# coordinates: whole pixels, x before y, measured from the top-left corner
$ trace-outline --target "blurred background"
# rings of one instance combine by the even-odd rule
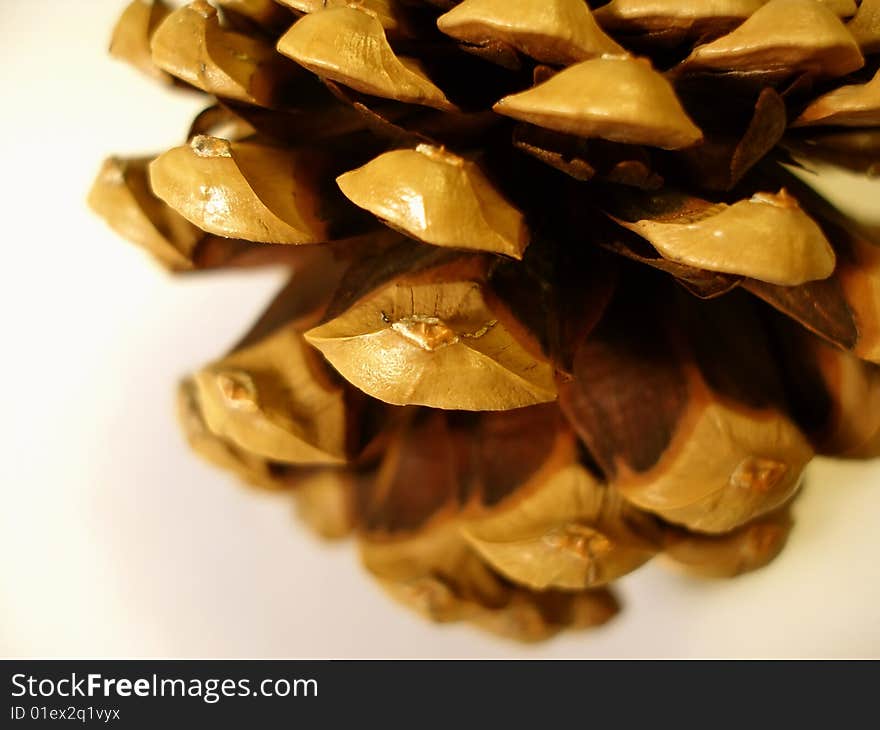
[[[151,153],[181,143],[201,100],[186,93],[165,91],[105,55],[109,34],[125,0],[0,0],[0,75],[4,92],[0,122],[0,189],[3,261],[0,445],[0,656],[261,657],[880,657],[880,463],[814,462],[795,510],[796,527],[785,553],[766,569],[731,581],[705,582],[687,579],[654,562],[619,582],[624,611],[606,627],[592,632],[563,634],[548,643],[526,647],[498,640],[466,627],[430,625],[394,603],[361,571],[351,544],[322,544],[296,522],[288,498],[247,489],[190,454],[174,421],[174,388],[180,375],[219,355],[245,330],[284,279],[281,271],[192,275],[172,280],[137,249],[114,236],[85,206],[85,196],[102,159],[109,154]],[[880,218],[880,184],[827,175],[823,181],[837,200]]]

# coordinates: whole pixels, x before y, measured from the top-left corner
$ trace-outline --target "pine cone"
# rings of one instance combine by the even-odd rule
[[[211,96],[182,145],[150,159],[109,159],[94,184],[89,203],[113,227],[175,272],[280,263],[291,268],[290,282],[232,351],[187,379],[180,388],[180,416],[193,449],[256,486],[292,491],[302,518],[327,538],[356,534],[365,566],[392,595],[437,621],[467,620],[520,640],[537,640],[565,627],[601,624],[617,610],[608,584],[660,554],[698,575],[729,576],[760,567],[780,552],[791,525],[789,508],[814,453],[867,458],[880,452],[880,233],[850,219],[801,181],[797,165],[828,163],[871,175],[880,163],[880,0],[823,0],[610,0],[216,0],[216,7],[200,0],[177,9],[137,0],[126,9],[114,33],[111,52],[161,81]]]

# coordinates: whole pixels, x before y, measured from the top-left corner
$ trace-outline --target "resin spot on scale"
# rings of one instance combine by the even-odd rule
[[[391,324],[392,329],[405,339],[428,351],[434,351],[442,347],[457,343],[460,339],[456,333],[438,318],[420,315],[414,315],[395,322]]]
[[[730,478],[731,485],[739,488],[764,492],[769,492],[783,481],[789,469],[787,464],[767,458],[753,456],[745,459],[737,465]]]
[[[219,371],[215,376],[217,386],[224,397],[231,407],[251,411],[257,410],[257,390],[252,379],[247,373],[234,371]]]

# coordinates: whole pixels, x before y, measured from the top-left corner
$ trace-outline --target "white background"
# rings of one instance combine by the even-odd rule
[[[105,55],[109,32],[123,0],[0,0],[0,189],[2,250],[0,392],[0,654],[48,656],[535,657],[880,656],[880,464],[815,463],[796,511],[797,526],[785,554],[764,571],[729,582],[692,582],[653,564],[620,582],[626,611],[603,630],[569,634],[536,647],[520,647],[466,628],[431,626],[388,600],[361,571],[351,544],[329,546],[318,542],[294,521],[288,499],[248,490],[189,454],[172,414],[174,385],[180,375],[221,353],[241,334],[282,281],[281,273],[202,275],[172,281],[137,250],[114,236],[84,206],[85,193],[105,154],[152,152],[181,142],[197,100],[163,91]]]

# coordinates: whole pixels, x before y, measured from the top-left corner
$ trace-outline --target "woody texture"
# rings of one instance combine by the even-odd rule
[[[206,104],[176,148],[145,158],[109,157],[89,193],[89,205],[113,228],[174,273],[272,265],[289,269],[289,281],[241,341],[179,384],[179,419],[194,451],[253,486],[289,491],[303,520],[326,539],[354,536],[364,566],[391,596],[437,622],[465,621],[518,640],[537,641],[564,629],[600,625],[617,612],[613,581],[656,558],[700,576],[725,578],[762,567],[781,551],[792,526],[791,507],[814,455],[860,458],[880,456],[880,228],[855,221],[809,186],[804,171],[832,166],[865,176],[880,173],[880,0],[348,0],[201,0],[177,7],[137,0],[126,7],[113,33],[110,53],[178,93],[202,94]]]

